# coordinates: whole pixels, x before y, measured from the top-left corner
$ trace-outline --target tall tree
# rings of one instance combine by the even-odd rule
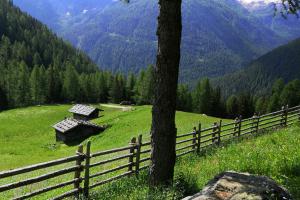
[[[79,96],[79,76],[77,72],[73,66],[69,63],[67,65],[66,71],[64,75],[63,93],[64,94],[66,99],[70,101],[76,101]]]
[[[30,104],[30,93],[28,92],[30,89],[29,77],[30,77],[28,68],[25,62],[21,62],[20,66],[19,67],[17,83],[16,82],[17,87],[16,98],[17,106],[26,106]]]
[[[154,99],[152,111],[151,142],[151,154],[150,177],[150,183],[152,186],[156,186],[160,184],[170,184],[173,180],[176,155],[175,147],[176,143],[176,137],[177,131],[175,123],[176,102],[180,57],[181,35],[182,30],[181,11],[181,0],[159,0],[159,11],[157,35],[158,37],[158,45],[157,60],[155,68],[155,86]]]

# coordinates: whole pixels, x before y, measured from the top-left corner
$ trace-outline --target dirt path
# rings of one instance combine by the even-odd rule
[[[104,104],[99,104],[103,107],[115,108],[122,109],[124,111],[129,111],[133,109],[133,107],[131,106],[124,106],[118,105]]]

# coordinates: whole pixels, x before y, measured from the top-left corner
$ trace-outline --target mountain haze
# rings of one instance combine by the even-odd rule
[[[107,0],[100,1],[92,0],[88,1],[82,0],[75,1],[67,0],[15,0],[14,3],[32,15],[50,26],[54,31],[77,47],[85,51],[101,67],[114,71],[126,72],[130,71],[137,72],[149,64],[155,64],[155,59],[157,42],[156,35],[156,18],[158,14],[157,1],[151,0],[133,0],[128,4],[117,1]],[[185,0],[183,4],[183,28],[181,70],[180,75],[182,81],[189,82],[205,76],[214,77],[237,70],[252,60],[272,49],[300,35],[299,29],[294,26],[286,26],[281,29],[280,24],[286,24],[283,20],[278,26],[273,25],[282,19],[275,19],[270,21],[269,17],[273,15],[274,11],[268,7],[262,7],[259,11],[250,11],[236,0]],[[292,34],[287,34],[286,27],[293,30]],[[262,15],[264,8],[271,14]]]

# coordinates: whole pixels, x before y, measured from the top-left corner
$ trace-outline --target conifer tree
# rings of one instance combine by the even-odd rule
[[[26,106],[30,104],[30,93],[28,92],[30,89],[29,76],[30,78],[29,71],[29,70],[25,62],[21,62],[19,68],[18,72],[18,76],[16,86],[17,87],[16,94],[16,106]]]
[[[34,67],[31,73],[30,78],[30,92],[31,100],[34,105],[40,104],[41,103],[40,100],[41,88],[40,79],[41,81],[40,75],[40,71],[38,66],[34,66]]]
[[[79,96],[79,76],[77,72],[73,66],[69,63],[67,63],[66,70],[64,74],[63,93],[64,97],[69,101],[74,101],[78,100]]]
[[[239,112],[240,108],[239,110],[239,104],[237,96],[233,95],[229,97],[226,102],[226,110],[229,116],[232,118],[238,117],[240,113]]]
[[[280,96],[280,103],[281,105],[285,105],[294,106],[299,105],[300,101],[300,82],[298,79],[294,79],[296,80],[291,81],[287,84],[285,86]]]
[[[177,99],[177,110],[185,111],[187,112],[192,110],[192,98],[191,93],[190,93],[187,85],[181,84],[178,86]]]
[[[127,89],[127,100],[133,102],[134,102],[134,95],[136,84],[136,79],[134,74],[132,73],[131,72],[127,78],[126,91]]]

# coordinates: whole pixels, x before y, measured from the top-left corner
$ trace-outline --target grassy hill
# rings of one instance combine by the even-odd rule
[[[0,171],[51,160],[62,157],[75,154],[76,146],[70,147],[60,143],[56,143],[54,130],[51,126],[65,117],[71,115],[67,110],[73,105],[55,105],[51,106],[38,106],[11,110],[0,113],[0,152],[2,163],[0,166]],[[151,122],[151,106],[137,106],[131,111],[123,112],[120,108],[102,107],[104,111],[101,118],[94,120],[94,123],[112,125],[107,130],[100,134],[89,138],[92,142],[92,152],[124,146],[128,144],[131,138],[140,134],[144,134],[144,141],[149,140],[149,133]],[[196,114],[181,112],[177,112],[176,118],[178,133],[184,133],[189,131],[200,122],[205,126],[209,126],[219,119]]]
[[[209,150],[201,155],[191,155],[178,159],[175,170],[175,181],[174,187],[150,191],[147,185],[148,181],[148,176],[146,172],[141,174],[138,180],[134,176],[92,190],[92,199],[122,199],[126,198],[133,199],[179,199],[186,195],[198,192],[206,183],[218,173],[227,170],[234,170],[242,172],[248,172],[261,175],[267,175],[289,189],[296,199],[300,197],[299,191],[300,177],[299,170],[300,154],[299,147],[300,143],[299,126],[294,126],[290,128],[272,132],[257,137],[251,136],[248,140],[235,141],[222,148]],[[76,146],[70,147],[63,144],[55,142],[55,135],[51,125],[61,120],[66,116],[70,116],[68,109],[73,105],[53,105],[51,106],[38,106],[11,110],[0,113],[0,153],[2,160],[0,167],[0,171],[49,160],[75,154]],[[151,106],[138,106],[129,111],[124,111],[120,108],[108,107],[111,105],[102,105],[104,117],[94,120],[95,123],[112,125],[107,130],[96,136],[91,137],[93,152],[127,145],[131,137],[144,133],[144,141],[149,140],[148,132],[151,122]],[[204,115],[181,112],[177,112],[176,122],[179,133],[185,133],[189,131],[200,122],[206,127],[220,119],[209,117]],[[40,183],[20,190],[10,191],[4,194],[3,199],[9,199],[17,195],[43,187],[60,183],[69,179],[73,174]],[[29,174],[1,180],[0,185],[18,181],[24,178],[44,174],[49,170],[57,170],[61,168],[56,167],[52,168]],[[72,189],[72,184],[71,186],[45,194],[33,199],[47,199]],[[71,164],[60,166],[65,168]]]
[[[93,199],[124,199],[130,197],[131,200],[146,199],[181,199],[185,196],[199,192],[207,183],[211,179],[219,173],[230,170],[268,176],[288,189],[292,195],[294,199],[300,199],[300,149],[298,148],[300,144],[299,125],[290,128],[268,133],[264,135],[240,141],[233,142],[224,148],[220,148],[208,151],[203,156],[191,155],[180,158],[177,163],[175,169],[175,176],[174,187],[149,192],[148,183],[148,177],[146,173],[140,178],[123,179],[123,180],[103,187],[94,193]]]

